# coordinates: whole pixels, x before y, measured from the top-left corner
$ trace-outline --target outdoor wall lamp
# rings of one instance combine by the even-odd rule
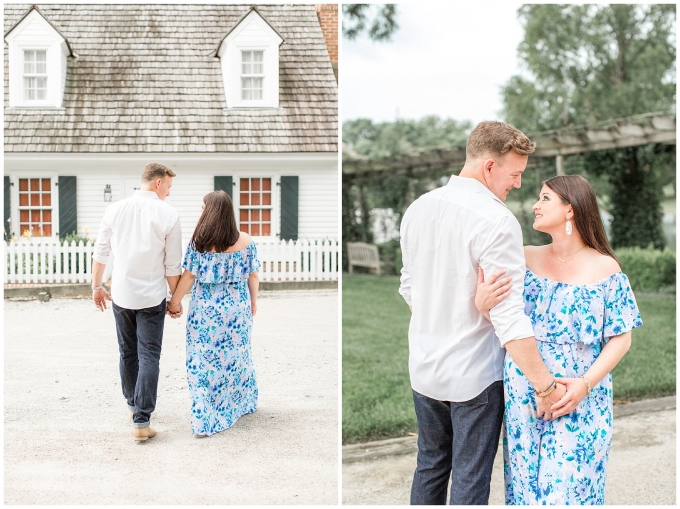
[[[112,200],[112,196],[111,185],[107,184],[104,191],[104,201],[107,202],[111,202]]]

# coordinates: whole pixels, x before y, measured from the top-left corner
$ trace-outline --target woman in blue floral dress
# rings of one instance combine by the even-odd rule
[[[592,187],[581,176],[558,176],[546,181],[534,206],[535,220],[533,228],[552,235],[552,245],[525,247],[526,269],[524,285],[525,312],[531,319],[539,352],[556,381],[566,386],[566,395],[552,407],[552,420],[539,420],[536,410],[537,393],[507,353],[504,366],[505,416],[503,436],[506,501],[507,505],[581,505],[604,504],[606,469],[612,437],[612,370],[631,346],[631,329],[643,325],[630,285],[607,240]],[[477,304],[484,313],[506,296],[510,284],[496,273],[478,287]]]
[[[250,338],[253,318],[255,314],[258,285],[257,271],[260,265],[255,244],[246,233],[238,231],[230,198],[223,190],[205,195],[203,210],[185,255],[183,265],[185,270],[168,305],[169,312],[175,316],[181,312],[181,299],[193,285],[187,319],[187,378],[192,400],[191,428],[194,435],[201,437],[208,436],[231,427],[240,416],[256,411],[258,391],[253,364]]]

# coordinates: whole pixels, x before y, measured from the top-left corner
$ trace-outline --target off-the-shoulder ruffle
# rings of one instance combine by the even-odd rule
[[[537,340],[560,344],[584,343],[588,345],[607,341],[610,337],[622,334],[642,325],[640,314],[627,276],[622,271],[590,285],[573,285],[550,280],[537,275],[527,269],[525,276],[525,312],[531,319]]]
[[[247,247],[238,251],[224,253],[204,252],[199,252],[194,249],[193,243],[189,243],[184,258],[183,267],[194,275],[197,282],[206,284],[229,283],[238,283],[245,282],[251,273],[256,271],[262,266],[257,255],[256,243],[252,241]]]

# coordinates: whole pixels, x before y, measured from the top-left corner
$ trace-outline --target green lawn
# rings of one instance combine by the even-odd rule
[[[343,320],[343,398],[343,444],[400,436],[416,429],[408,371],[408,346],[407,333],[410,314],[407,306],[397,291],[399,284],[399,277],[379,277],[372,275],[349,275],[345,273],[343,277]],[[634,331],[632,348],[614,371],[614,398],[627,400],[675,394],[675,297],[638,296],[637,300],[640,308],[644,326]]]

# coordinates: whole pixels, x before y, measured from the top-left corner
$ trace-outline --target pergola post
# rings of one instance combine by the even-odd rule
[[[563,156],[561,155],[557,155],[556,158],[556,175],[560,176],[565,174],[564,173],[563,160]]]

